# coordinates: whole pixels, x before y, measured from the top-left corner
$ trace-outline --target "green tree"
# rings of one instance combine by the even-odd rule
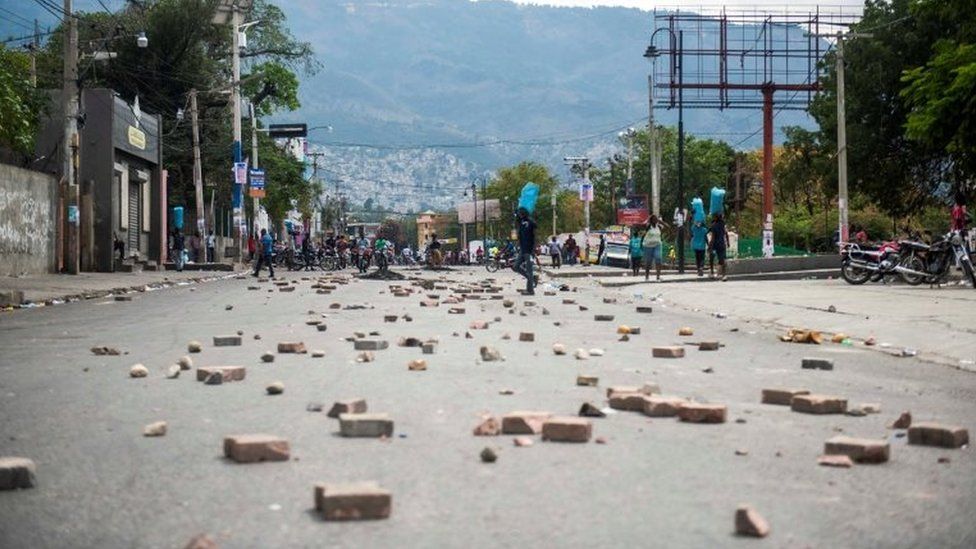
[[[958,191],[971,191],[976,170],[976,44],[960,44],[950,40],[941,40],[935,44],[935,55],[925,66],[907,70],[902,79],[906,86],[900,94],[912,110],[906,119],[905,132],[907,137],[932,149],[944,150],[947,156],[948,168]]]
[[[0,43],[0,146],[25,154],[31,154],[33,150],[39,112],[42,104],[40,96],[31,84],[30,77],[30,61],[26,54],[9,50]]]

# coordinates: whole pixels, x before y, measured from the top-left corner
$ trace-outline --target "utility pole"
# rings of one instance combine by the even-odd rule
[[[609,167],[610,190],[611,194],[610,206],[611,224],[616,224],[616,214],[615,216],[616,208],[615,186],[614,171],[614,160],[612,156],[607,159]],[[628,178],[628,187],[632,180]]]
[[[63,0],[64,22],[67,27],[67,36],[64,42],[64,57],[62,103],[62,110],[64,118],[64,131],[62,147],[62,175],[66,190],[67,220],[67,244],[65,270],[71,274],[77,274],[79,270],[79,191],[76,179],[79,149],[79,142],[77,130],[77,120],[79,107],[78,54],[77,20],[73,15],[72,0]]]
[[[252,153],[251,160],[253,169],[259,169],[258,152],[258,135],[255,109],[253,103],[249,102],[249,112],[251,120],[251,143]],[[257,221],[260,208],[260,199],[257,195],[252,197],[253,223],[253,234],[258,234],[258,226]]]
[[[477,187],[476,183],[472,182],[471,187],[473,202],[474,222],[474,226],[472,240],[477,240],[478,230],[478,219],[477,212],[478,214],[477,201]]]
[[[232,91],[231,95],[233,123],[233,160],[235,164],[242,162],[242,135],[240,80],[240,29],[241,15],[236,1],[232,7]],[[236,261],[241,263],[242,257],[243,237],[241,229],[241,220],[243,205],[243,184],[238,185],[235,180],[232,193],[232,204],[234,215],[233,237],[236,243],[237,251]]]
[[[584,202],[584,217],[585,261],[589,265],[590,245],[589,239],[590,235],[590,197],[592,193],[592,185],[589,178],[590,163],[588,157],[565,157],[563,162],[570,164],[581,172],[583,181],[580,191],[581,197]]]
[[[39,48],[39,29],[36,17],[34,20],[34,35],[28,48],[30,53],[30,75],[32,87],[36,88],[37,84],[36,71],[36,55]]]
[[[658,155],[659,145],[657,137],[657,129],[654,122],[654,69],[655,65],[654,60],[658,57],[652,44],[647,50],[644,55],[651,63],[651,68],[648,75],[648,102],[649,106],[648,123],[648,138],[649,142],[648,150],[651,185],[651,212],[660,219],[660,190],[658,160]]]
[[[557,231],[557,198],[555,188],[551,197],[552,219],[552,231],[551,235],[556,237]]]
[[[736,218],[737,232],[741,232],[741,220],[740,216],[742,203],[743,201],[741,183],[741,156],[737,152],[735,158],[736,162],[735,173],[736,197],[735,205],[736,213]]]
[[[206,213],[204,200],[202,176],[202,169],[199,136],[197,92],[194,88],[189,91],[193,153],[193,178],[195,190],[197,221],[197,230],[206,238]]]
[[[679,274],[684,274],[685,270],[684,258],[684,218],[682,214],[685,202],[684,189],[684,145],[683,102],[683,30],[679,30],[678,37],[678,55],[677,59],[678,69],[678,135],[677,183],[678,187],[678,214],[675,219],[677,226],[677,250],[678,270]]]

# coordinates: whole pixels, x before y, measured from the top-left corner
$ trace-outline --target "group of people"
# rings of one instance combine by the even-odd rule
[[[723,214],[717,214],[712,217],[712,223],[706,226],[705,221],[694,221],[690,227],[691,239],[691,246],[695,256],[695,262],[698,276],[703,278],[706,255],[709,259],[709,264],[718,263],[718,279],[727,280],[725,269],[730,241]],[[647,225],[643,227],[633,227],[629,244],[632,271],[634,276],[638,276],[641,266],[644,267],[645,280],[649,280],[651,267],[655,268],[656,280],[661,280],[661,270],[663,262],[663,244],[662,231],[664,224],[657,216],[652,214]]]
[[[216,237],[212,229],[204,240],[199,231],[195,231],[188,239],[183,233],[181,228],[175,228],[169,233],[168,245],[176,270],[181,272],[187,262],[202,263],[215,263],[216,251]],[[114,245],[114,250],[118,252],[120,260],[124,259],[124,243],[115,234]]]

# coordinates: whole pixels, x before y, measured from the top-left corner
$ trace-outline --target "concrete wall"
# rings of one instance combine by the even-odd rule
[[[56,271],[55,245],[57,218],[57,181],[53,176],[0,163],[0,276],[47,273]]]
[[[766,273],[775,272],[802,271],[807,270],[839,268],[840,264],[840,257],[837,253],[806,256],[778,257],[768,258],[756,258],[733,260],[728,260],[728,274],[733,275]]]

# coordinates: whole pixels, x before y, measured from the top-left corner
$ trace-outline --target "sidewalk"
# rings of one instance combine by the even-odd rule
[[[10,300],[11,295],[22,294],[24,304],[57,304],[61,302],[102,297],[111,294],[135,291],[143,291],[147,288],[161,288],[181,283],[192,283],[220,279],[235,276],[236,272],[166,271],[146,271],[134,273],[81,273],[77,275],[55,274],[48,274],[19,277],[0,277],[0,303]]]
[[[791,328],[815,329],[828,334],[845,333],[860,348],[868,338],[875,337],[877,345],[869,348],[894,354],[917,351],[919,358],[976,372],[976,292],[969,286],[953,284],[940,288],[876,285],[852,286],[839,279],[829,280],[734,281],[699,284],[645,284],[618,289],[621,294],[657,299],[667,305],[710,314],[721,313],[732,319],[750,321],[782,333]]]

